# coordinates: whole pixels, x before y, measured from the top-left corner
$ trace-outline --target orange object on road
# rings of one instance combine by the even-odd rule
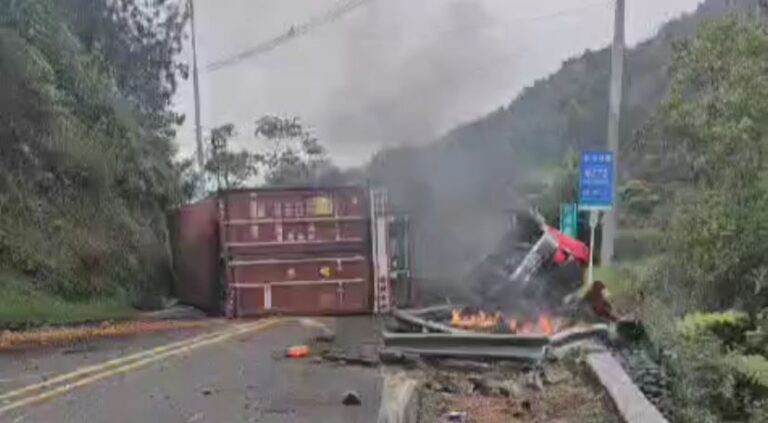
[[[298,346],[293,346],[288,348],[287,352],[287,356],[291,358],[304,358],[310,355],[310,350],[308,346],[304,345],[300,345]]]

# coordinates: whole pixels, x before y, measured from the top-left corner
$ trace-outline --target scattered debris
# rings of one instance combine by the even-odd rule
[[[333,333],[324,333],[315,337],[315,342],[320,343],[333,343],[335,339],[335,334]]]
[[[492,366],[488,363],[476,361],[467,360],[451,359],[440,360],[438,365],[442,368],[458,371],[471,372],[486,372],[492,370]]]
[[[468,423],[468,416],[467,412],[461,411],[452,411],[446,414],[448,415],[443,416],[442,421],[448,423]]]
[[[287,349],[286,354],[287,357],[296,359],[301,358],[307,358],[310,354],[310,348],[305,345],[298,345],[296,346],[292,346]]]
[[[330,350],[323,353],[323,358],[329,361],[333,362],[370,367],[378,366],[381,362],[379,355],[380,355],[380,349],[377,345],[363,344],[353,348],[337,349]]]
[[[325,324],[315,319],[304,318],[299,320],[300,325],[307,328],[318,329],[321,331],[321,334],[317,336],[315,340],[318,342],[333,342],[335,338],[334,332]]]
[[[342,404],[346,406],[358,406],[362,404],[360,395],[357,391],[352,390],[346,391],[343,395]]]
[[[539,371],[528,372],[528,376],[527,385],[528,387],[537,391],[541,391],[544,390],[544,386],[540,370]]]
[[[561,364],[551,363],[553,370],[562,380],[556,385],[536,386],[536,381],[541,379],[541,369],[509,370],[494,363],[492,372],[477,373],[454,371],[439,367],[430,368],[425,375],[426,380],[420,393],[421,401],[420,421],[453,422],[449,418],[452,412],[458,413],[457,421],[469,423],[502,423],[563,421],[586,422],[618,422],[613,408],[606,393],[598,388],[581,374],[574,374]]]

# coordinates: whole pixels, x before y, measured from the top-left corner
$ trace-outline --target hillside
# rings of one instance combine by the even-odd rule
[[[165,227],[165,212],[173,204],[177,182],[173,161],[172,131],[178,117],[169,111],[177,73],[178,36],[186,17],[174,6],[165,7],[160,15],[130,1],[96,3],[84,0],[0,0],[0,75],[4,88],[0,93],[0,323],[77,320],[76,311],[67,304],[79,302],[99,302],[107,305],[87,307],[89,313],[113,315],[149,294],[165,293],[171,279]]]
[[[526,88],[510,103],[482,118],[453,130],[427,148],[384,151],[376,157],[370,167],[372,179],[389,187],[398,207],[414,216],[421,230],[417,249],[422,277],[441,280],[457,280],[469,266],[495,243],[502,231],[504,222],[503,209],[528,204],[519,188],[533,181],[538,184],[546,182],[549,168],[560,165],[567,152],[606,146],[608,84],[610,51],[606,48],[596,51],[588,51],[578,57],[567,60],[558,71]],[[675,43],[693,35],[698,24],[708,19],[755,8],[759,0],[707,0],[694,13],[667,23],[655,37],[627,51],[626,60],[624,105],[621,135],[623,153],[622,176],[625,180],[635,172],[632,145],[636,132],[641,129],[664,96],[669,83],[668,70]]]

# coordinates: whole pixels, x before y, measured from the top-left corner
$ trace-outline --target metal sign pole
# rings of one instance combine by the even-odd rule
[[[594,283],[594,250],[595,232],[599,217],[599,211],[595,210],[590,210],[589,222],[590,232],[590,241],[589,256],[588,271],[587,284],[585,292],[588,292],[592,287]]]

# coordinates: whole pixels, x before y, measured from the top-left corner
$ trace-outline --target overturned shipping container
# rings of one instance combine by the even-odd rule
[[[176,292],[182,301],[214,311],[222,311],[232,318],[271,313],[298,314],[352,314],[388,311],[394,302],[407,303],[409,294],[393,300],[391,243],[402,244],[402,240],[390,237],[391,222],[396,221],[387,210],[386,192],[357,186],[341,187],[231,190],[222,193],[214,200],[209,199],[180,209],[172,219],[175,267],[177,271]],[[209,251],[211,247],[201,247],[201,242],[212,246],[217,251],[215,264],[201,262],[212,259],[210,255],[193,252]],[[209,225],[211,213],[215,216],[216,228],[212,232]],[[216,268],[218,277],[211,277],[210,267]],[[189,210],[194,210],[198,219],[191,219]],[[400,286],[398,292],[410,292]],[[408,284],[399,277],[397,283]],[[400,231],[391,231],[399,237]]]

